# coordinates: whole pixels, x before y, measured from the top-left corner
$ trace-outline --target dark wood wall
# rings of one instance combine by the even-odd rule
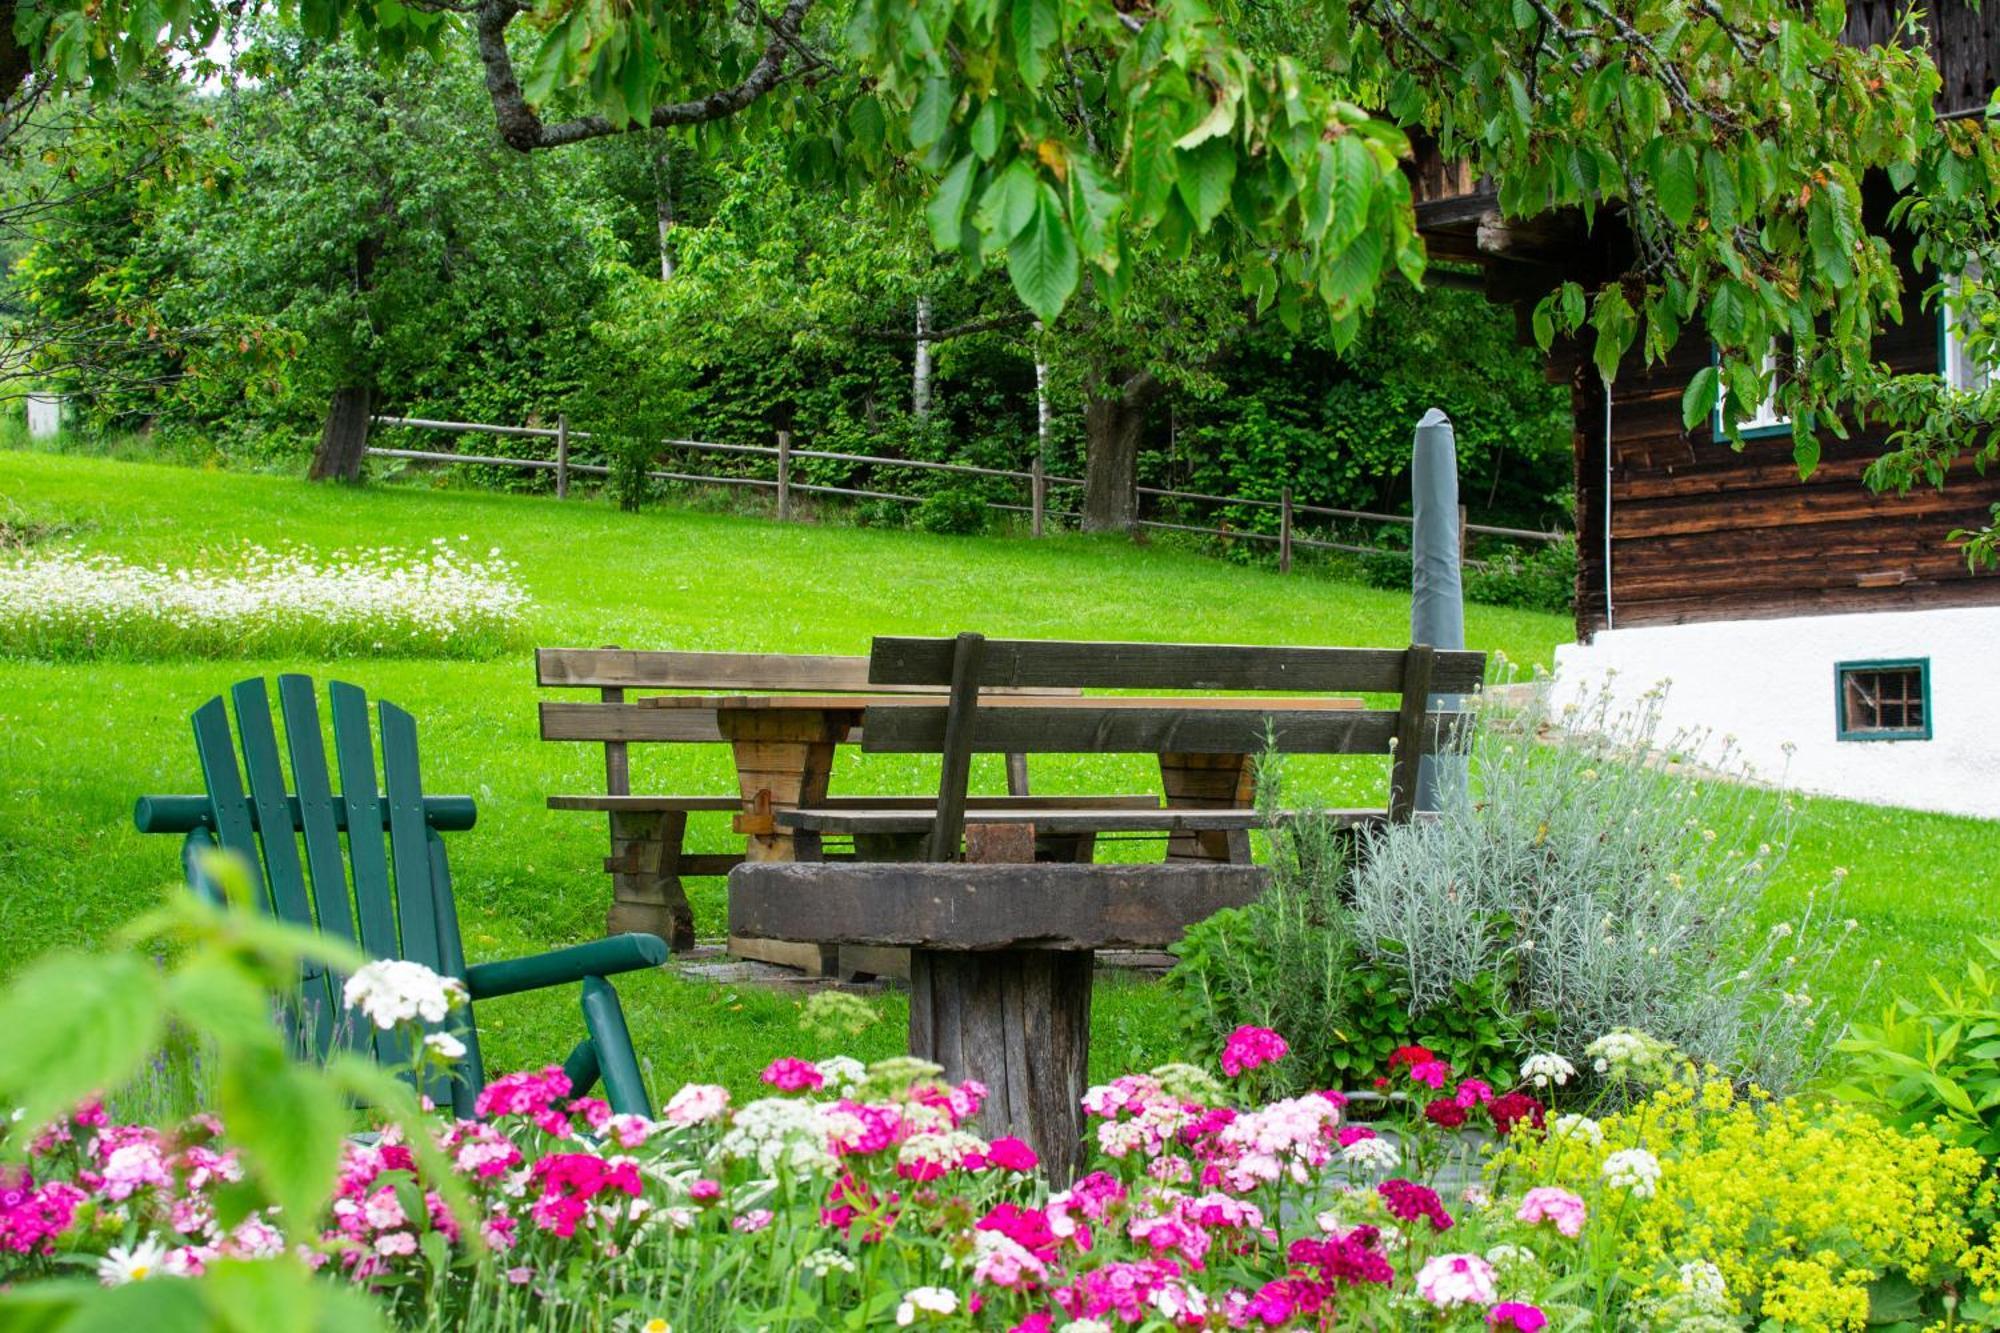
[[[1940,114],[1963,113],[1984,108],[2000,83],[2000,3],[1990,0],[1971,5],[1964,0],[1931,0],[1924,18],[1931,54],[1943,81],[1935,104]],[[1851,0],[1842,39],[1852,45],[1882,45],[1896,37],[1899,19],[1907,6],[1906,0]]]
[[[1706,422],[1689,433],[1682,429],[1682,389],[1711,353],[1697,330],[1686,333],[1670,361],[1645,372],[1628,363],[1613,390],[1611,426],[1611,551],[1613,623],[1619,627],[1864,610],[2000,604],[2000,573],[1973,574],[1946,538],[1951,529],[1984,525],[2000,495],[2000,471],[1982,477],[1964,462],[1941,491],[1919,487],[1906,496],[1875,495],[1860,480],[1865,466],[1884,450],[1884,431],[1862,429],[1846,442],[1824,437],[1822,462],[1811,478],[1800,481],[1789,435],[1746,441],[1741,453],[1715,438]],[[1571,376],[1575,409],[1579,553],[1577,619],[1580,638],[1605,626],[1603,392],[1595,371],[1586,363]],[[1936,315],[1918,309],[1921,285],[1911,278],[1904,322],[1877,342],[1878,353],[1901,372],[1935,372],[1939,358]]]

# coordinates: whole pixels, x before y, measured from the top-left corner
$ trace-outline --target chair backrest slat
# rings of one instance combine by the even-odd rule
[[[386,796],[389,804],[390,847],[402,944],[402,957],[438,971],[443,969],[423,807],[415,723],[410,713],[383,701],[378,705]]]
[[[441,960],[440,973],[464,980],[467,968],[444,841],[434,830],[427,830],[427,850],[433,887]],[[484,1086],[484,1069],[477,1031],[469,1006],[456,1015],[449,1029],[459,1036],[467,1050],[459,1065],[460,1078],[431,1093],[433,1100],[443,1105],[448,1099],[460,1118],[474,1118],[475,1091]]]
[[[320,725],[318,706],[311,678],[290,673],[279,678],[279,695],[297,800],[296,819],[303,834],[315,905],[321,929],[350,943],[358,943],[340,841],[331,782]]]
[[[261,857],[237,763],[226,707],[218,696],[203,704],[192,717],[198,759],[210,805],[216,840],[223,849],[239,854],[248,866],[259,901],[267,907]]]
[[[346,807],[350,864],[352,871],[357,918],[363,951],[373,958],[401,958],[385,845],[375,834],[383,825],[366,699],[360,688],[336,680],[328,685],[336,757],[341,783],[340,801]]]
[[[294,784],[294,817],[304,839],[311,891],[321,930],[350,944],[358,944],[330,774],[327,763],[316,694],[310,677],[289,673],[279,677],[279,696]],[[342,993],[347,976],[334,971],[327,978],[333,1029],[320,1037],[322,1054],[334,1039],[349,1049],[372,1050],[372,1033],[366,1024],[357,1022],[345,1013]]]
[[[1399,712],[1385,709],[1266,710],[1240,709],[1204,712],[1164,707],[1113,707],[1100,708],[979,707],[969,734],[973,753],[1108,753],[1255,754],[1262,751],[1268,734],[1281,752],[1299,754],[1388,754],[1398,730]],[[861,747],[872,753],[941,753],[950,710],[940,706],[879,708],[869,714]],[[1425,749],[1433,749],[1466,718],[1462,713],[1432,712],[1419,730]]]
[[[293,824],[265,682],[259,677],[232,685],[230,694],[235,707],[238,739],[263,847],[265,876],[274,916],[289,923],[311,928],[316,924],[304,879],[304,868]]]

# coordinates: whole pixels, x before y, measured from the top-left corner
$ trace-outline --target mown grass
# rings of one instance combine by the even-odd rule
[[[435,536],[502,548],[535,599],[529,638],[537,644],[863,653],[872,633],[942,634],[968,628],[1003,635],[1389,645],[1407,641],[1407,597],[1300,575],[1288,578],[1175,551],[1095,538],[939,538],[904,532],[797,525],[660,507],[631,515],[591,499],[553,500],[420,485],[329,489],[282,477],[0,450],[0,517],[59,528],[72,540],[131,560],[185,562],[243,539],[324,550],[361,545],[426,546]],[[483,662],[394,659],[55,663],[0,659],[0,972],[53,945],[93,943],[151,901],[177,874],[174,842],[133,831],[130,804],[139,793],[199,790],[186,715],[236,678],[295,670],[353,681],[417,714],[429,790],[472,793],[480,804],[480,826],[451,842],[468,950],[478,960],[588,939],[601,930],[608,892],[602,819],[545,810],[548,793],[602,790],[601,748],[538,740],[532,662],[523,651]],[[1879,954],[1896,980],[1957,960],[1963,939],[1985,926],[1984,887],[2000,870],[2000,839],[1991,823],[1811,800],[1785,883],[1787,906],[1841,864],[1851,869],[1845,912],[1863,920],[1847,985]],[[634,1034],[661,1083],[699,1077],[746,1089],[769,1057],[810,1046],[796,1026],[796,1000],[761,990],[692,982],[664,973],[621,981]],[[1094,1062],[1100,1070],[1157,1063],[1175,1054],[1174,1014],[1147,983],[1113,983],[1099,989]],[[481,1006],[490,1062],[503,1068],[561,1056],[578,1028],[569,997],[543,994]],[[1468,609],[1470,642],[1524,664],[1547,662],[1570,628],[1561,617],[1475,606]],[[733,791],[728,758],[718,746],[636,749],[635,790]],[[1149,760],[1057,758],[1036,768],[1038,791],[1156,790]],[[842,754],[834,790],[924,792],[933,771],[914,758]],[[1378,800],[1382,770],[1368,761],[1328,760],[1290,770],[1304,792],[1337,800]],[[886,1054],[901,1043],[903,1002],[892,993],[881,1002],[884,1021],[849,1048],[859,1055]],[[698,928],[719,935],[724,919],[720,880],[694,883]],[[690,841],[698,851],[732,846],[722,816],[697,816]],[[974,773],[984,790],[1003,789],[997,762]]]

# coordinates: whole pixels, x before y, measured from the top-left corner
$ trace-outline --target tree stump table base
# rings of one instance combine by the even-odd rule
[[[940,1064],[950,1080],[977,1079],[989,1092],[977,1126],[989,1137],[1019,1136],[1040,1154],[1055,1188],[1066,1186],[1084,1161],[1082,1097],[1086,1087],[1094,952],[1099,949],[1157,949],[1176,943],[1187,925],[1257,898],[1267,879],[1262,868],[1207,862],[1155,864],[769,863],[743,864],[730,873],[731,933],[828,946],[902,947],[911,950],[910,1054]]]

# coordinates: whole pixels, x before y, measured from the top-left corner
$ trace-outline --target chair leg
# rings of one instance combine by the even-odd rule
[[[606,1098],[615,1112],[651,1117],[652,1111],[616,991],[610,984],[598,977],[586,977],[583,982],[582,1006],[586,1025],[604,1083]]]
[[[580,1041],[564,1062],[563,1069],[571,1084],[571,1096],[584,1097],[596,1083],[600,1072],[599,1059],[594,1041],[587,1037]]]

